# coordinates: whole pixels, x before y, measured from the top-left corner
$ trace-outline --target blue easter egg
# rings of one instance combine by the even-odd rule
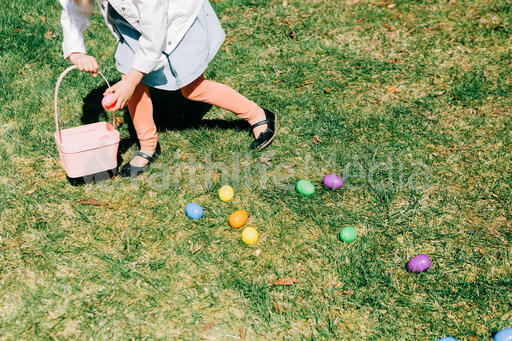
[[[198,204],[194,203],[190,203],[186,205],[185,210],[186,213],[188,217],[189,217],[192,219],[200,219],[203,215],[204,212],[202,207]]]
[[[444,337],[437,340],[438,341],[456,341],[456,339],[450,336],[446,336],[448,337]]]
[[[496,341],[512,341],[512,327],[510,327],[502,330],[495,334],[494,339]]]

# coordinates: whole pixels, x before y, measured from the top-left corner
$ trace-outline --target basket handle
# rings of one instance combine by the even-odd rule
[[[54,98],[54,113],[55,119],[56,131],[59,135],[60,141],[62,143],[61,131],[59,130],[58,117],[57,103],[58,101],[58,91],[61,83],[65,75],[69,72],[78,67],[75,65],[71,65],[62,72],[58,79],[56,83]],[[108,81],[103,74],[99,71],[98,72],[105,81],[107,84],[109,88],[111,86],[110,85]],[[115,117],[115,112],[113,112],[113,126],[115,127]]]

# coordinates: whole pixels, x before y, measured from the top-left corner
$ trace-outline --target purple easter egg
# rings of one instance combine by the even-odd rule
[[[427,255],[423,254],[419,254],[410,259],[408,263],[407,264],[407,269],[411,272],[417,273],[422,272],[426,270],[430,267],[431,263],[430,259]]]
[[[324,185],[329,188],[334,190],[335,189],[341,188],[343,184],[343,180],[340,177],[333,174],[328,174],[330,175],[326,175],[323,180]]]

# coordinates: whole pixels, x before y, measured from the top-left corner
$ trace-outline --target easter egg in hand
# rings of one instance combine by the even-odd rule
[[[258,240],[259,235],[256,229],[252,227],[245,227],[242,233],[242,241],[248,245],[252,245],[256,243]]]
[[[497,333],[495,334],[494,339],[496,341],[512,341],[512,326],[511,328],[507,328],[503,329]]]
[[[425,271],[429,268],[431,264],[431,260],[430,259],[427,255],[423,254],[419,254],[410,259],[407,264],[407,269],[411,272],[417,273]]]
[[[341,230],[339,235],[341,240],[345,242],[353,242],[357,237],[357,232],[355,228],[351,226],[346,226]]]
[[[341,188],[343,184],[343,180],[338,176],[333,174],[329,174],[324,177],[323,182],[326,187],[333,190]]]
[[[315,188],[313,184],[310,181],[306,180],[299,180],[296,185],[296,190],[301,194],[309,196],[315,193]]]
[[[109,110],[115,107],[117,100],[115,94],[111,93],[103,97],[102,102],[101,102],[104,109]]]
[[[229,185],[224,185],[219,189],[218,194],[220,199],[225,202],[229,201],[233,198],[234,194],[234,192],[233,188]]]
[[[248,213],[244,210],[237,210],[230,215],[228,219],[229,224],[234,228],[239,228],[245,224],[248,218]]]
[[[195,203],[190,203],[186,205],[185,210],[186,214],[192,219],[196,220],[201,218],[202,217],[204,212],[202,207],[199,205]]]

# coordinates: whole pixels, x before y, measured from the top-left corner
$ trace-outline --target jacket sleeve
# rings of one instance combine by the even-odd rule
[[[68,58],[71,53],[76,52],[86,53],[86,50],[83,38],[83,34],[90,24],[90,19],[91,11],[87,11],[83,9],[72,0],[58,0],[62,6],[61,23],[63,34],[63,44],[62,42],[64,58]],[[89,0],[90,9],[92,9],[95,0]]]
[[[169,0],[136,0],[134,2],[138,11],[140,22],[140,29],[141,35],[139,39],[139,49],[135,54],[134,60],[132,68],[144,73],[149,73],[164,66],[164,64],[161,58],[162,54],[165,49],[165,45],[167,41],[167,23],[169,4]]]

